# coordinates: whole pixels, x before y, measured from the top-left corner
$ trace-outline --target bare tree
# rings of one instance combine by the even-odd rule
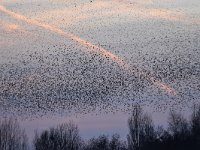
[[[127,150],[127,146],[126,142],[122,142],[124,141],[120,140],[120,136],[118,134],[114,134],[111,139],[109,145],[109,150]]]
[[[10,118],[8,119],[6,118],[0,121],[0,150],[27,150],[28,148],[28,142],[27,137],[25,133],[25,131],[20,128],[19,124],[16,119]]]
[[[197,145],[195,146],[200,147],[200,104],[199,106],[195,105],[194,106],[193,113],[191,119],[191,130],[193,145]]]
[[[147,114],[144,114],[143,116],[142,123],[143,121],[142,130],[142,139],[143,143],[145,142],[149,142],[153,140],[154,140],[156,135],[155,136],[154,126],[151,116]]]
[[[144,114],[142,109],[139,105],[135,105],[132,116],[129,118],[128,122],[129,128],[128,141],[128,145],[130,150],[136,150],[140,149],[141,146],[144,145],[145,142],[149,142],[148,141],[153,139],[154,137],[154,129],[153,122],[150,116],[146,114]]]
[[[90,139],[90,140],[86,148],[84,149],[87,150],[108,150],[109,148],[109,140],[107,136],[103,135],[99,136],[98,138],[94,138]]]
[[[178,138],[180,140],[185,140],[189,134],[190,134],[188,121],[184,118],[182,114],[174,112],[175,111],[171,111],[170,113],[169,120],[169,133],[171,133],[173,137],[174,138]]]
[[[129,149],[135,149],[137,150],[139,148],[140,144],[140,136],[141,132],[142,120],[142,113],[143,115],[142,109],[139,105],[135,105],[134,108],[132,116],[129,118],[128,122],[129,128],[128,141]]]
[[[80,149],[81,139],[80,139],[78,127],[72,122],[68,123],[65,123],[60,125],[55,128],[51,128],[48,130],[44,131],[40,134],[39,135],[36,131],[34,142],[34,144],[35,150],[78,150]]]

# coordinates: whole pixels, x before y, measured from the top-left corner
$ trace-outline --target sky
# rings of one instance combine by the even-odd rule
[[[27,130],[31,139],[35,129],[43,129],[73,119],[79,126],[82,135],[87,138],[103,133],[110,134],[118,132],[125,138],[127,133],[127,120],[133,108],[134,104],[139,103],[150,113],[157,124],[166,124],[167,114],[171,108],[188,114],[194,103],[199,103],[200,77],[200,4],[198,0],[93,0],[0,0],[0,7],[0,116],[15,116],[19,118],[23,127]]]

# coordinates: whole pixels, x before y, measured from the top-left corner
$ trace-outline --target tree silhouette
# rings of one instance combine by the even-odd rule
[[[129,119],[128,122],[129,128],[128,141],[128,145],[130,150],[138,150],[142,148],[145,144],[150,143],[153,139],[154,141],[155,136],[154,131],[154,127],[153,122],[150,116],[146,114],[144,114],[142,109],[139,105],[135,105],[134,108],[132,115]]]
[[[80,149],[81,139],[79,135],[79,131],[77,126],[72,122],[68,123],[65,123],[60,125],[55,128],[51,128],[48,130],[44,131],[40,134],[39,135],[36,131],[34,142],[34,144],[35,150],[78,150]]]
[[[146,113],[144,113],[142,109],[139,105],[135,105],[133,112],[128,121],[129,132],[127,138],[128,146],[125,141],[121,141],[119,134],[114,134],[110,139],[108,136],[102,135],[96,138],[93,138],[88,141],[84,141],[80,138],[79,133],[78,127],[72,122],[62,124],[57,126],[57,127],[42,131],[41,133],[36,132],[35,137],[33,141],[33,145],[35,150],[170,150],[200,150],[200,106],[194,106],[193,113],[189,119],[184,118],[182,114],[174,111],[170,111],[168,121],[168,128],[165,129],[161,126],[155,127],[151,116]],[[6,118],[0,121],[0,150],[28,150],[28,144],[27,137],[24,130],[21,129],[17,120],[12,118],[8,119]]]
[[[25,133],[25,131],[20,128],[19,124],[16,119],[12,118],[6,118],[0,121],[0,150],[28,150],[28,142],[27,137]]]
[[[126,143],[120,140],[120,136],[118,134],[114,134],[111,138],[111,140],[108,140],[110,139],[106,136],[104,135],[98,136],[100,137],[90,139],[87,145],[84,150],[127,150],[127,146]]]
[[[114,134],[111,139],[110,143],[109,144],[109,150],[127,150],[127,146],[125,142],[120,140],[120,136],[118,134]]]
[[[193,113],[191,119],[191,127],[192,141],[193,143],[191,144],[195,145],[200,148],[200,106],[198,106],[194,105]]]

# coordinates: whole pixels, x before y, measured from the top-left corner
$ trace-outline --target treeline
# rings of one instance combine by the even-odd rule
[[[80,137],[79,132],[77,125],[72,122],[62,124],[40,132],[36,132],[34,139],[31,146],[29,146],[25,132],[20,127],[18,122],[14,119],[2,119],[0,122],[0,150],[28,150],[32,147],[31,149],[38,150],[170,150],[200,150],[200,107],[194,107],[193,111],[189,119],[183,118],[185,117],[181,114],[171,110],[168,120],[168,127],[164,128],[161,126],[155,126],[152,120],[151,116],[144,112],[140,106],[136,105],[131,116],[128,121],[129,132],[127,136],[127,140],[123,141],[118,134],[115,134],[109,138],[108,136],[104,135],[100,135],[99,137],[88,140],[84,140]]]
[[[135,106],[135,110],[134,110],[132,115],[129,119],[128,124],[129,124],[128,145],[128,150],[199,150],[200,148],[200,107],[196,108],[195,107],[191,116],[188,121],[182,114],[171,111],[169,115],[168,122],[168,127],[169,128],[165,129],[161,126],[155,127],[153,123],[152,118],[147,113],[143,113],[143,112],[140,106]]]

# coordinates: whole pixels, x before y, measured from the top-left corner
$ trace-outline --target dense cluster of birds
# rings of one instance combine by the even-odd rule
[[[157,108],[162,103],[166,105],[174,104],[177,100],[173,101],[158,102],[147,97],[151,95],[159,97],[163,95],[170,96],[166,93],[158,89],[159,92],[147,93],[151,88],[156,89],[149,81],[147,76],[140,77],[138,73],[129,72],[108,58],[104,58],[100,54],[93,52],[86,52],[74,47],[72,50],[71,45],[68,46],[64,44],[62,45],[54,45],[44,48],[43,51],[28,52],[21,54],[21,58],[18,62],[5,64],[1,65],[0,70],[0,76],[1,90],[0,97],[1,109],[6,113],[30,114],[34,116],[52,113],[64,113],[68,114],[73,113],[86,113],[97,110],[101,112],[111,111],[115,112],[120,110],[123,111],[130,111],[134,102],[150,104],[157,103]],[[191,65],[185,62],[176,64],[178,59],[167,61],[167,58],[161,58],[152,58],[154,64],[152,68],[157,79],[161,80],[171,80],[171,82],[179,80],[188,80],[193,76],[198,80],[200,74],[199,69],[199,63],[197,64]],[[181,104],[186,101],[178,97],[184,98],[184,96],[189,94],[183,93],[182,95],[178,93],[179,95],[175,96]],[[145,94],[147,94],[146,100],[145,98]],[[199,88],[198,83],[196,83]]]
[[[104,57],[96,51],[91,51],[85,46],[75,42],[59,44],[48,44],[41,48],[21,53],[12,61],[5,63],[0,63],[0,115],[6,114],[26,116],[40,116],[52,113],[67,114],[96,112],[100,113],[122,111],[130,112],[134,103],[138,103],[146,105],[150,105],[158,110],[164,110],[169,107],[176,106],[184,107],[199,101],[200,92],[200,56],[198,47],[199,43],[199,37],[196,39],[185,39],[182,37],[177,37],[175,42],[170,44],[170,37],[160,40],[153,38],[149,41],[138,35],[138,41],[132,41],[132,47],[123,53],[131,54],[126,57],[130,60],[127,62],[133,66],[132,71],[128,71],[108,57]],[[167,84],[176,90],[177,95],[171,95],[156,87],[150,82],[149,77]],[[148,54],[150,49],[155,49],[157,45],[162,45],[158,51],[161,49],[172,49],[171,53],[161,52],[157,54]],[[120,47],[111,45],[99,45],[117,53]],[[125,49],[127,45],[126,42],[121,41],[120,44]],[[192,49],[188,49],[194,42],[198,44]],[[142,68],[144,73],[141,75],[137,68]],[[179,51],[181,46],[184,51]],[[132,35],[127,34],[127,37],[131,37]],[[139,51],[134,55],[135,51]],[[166,42],[168,47],[166,48]]]
[[[128,74],[115,63],[108,59],[102,58],[99,54],[91,52],[92,53],[85,53],[80,50],[71,49],[65,45],[59,46],[55,46],[46,49],[49,53],[45,52],[26,53],[18,63],[12,64],[5,64],[1,65],[1,72],[0,76],[1,88],[1,106],[6,110],[14,112],[18,112],[25,111],[33,113],[44,112],[42,113],[51,112],[55,112],[61,110],[86,112],[95,109],[104,109],[104,107],[110,107],[113,103],[112,101],[118,97],[124,96],[133,98],[137,91],[138,91],[144,87],[145,79],[139,82],[137,78],[134,74]],[[119,100],[116,106],[120,104]]]

